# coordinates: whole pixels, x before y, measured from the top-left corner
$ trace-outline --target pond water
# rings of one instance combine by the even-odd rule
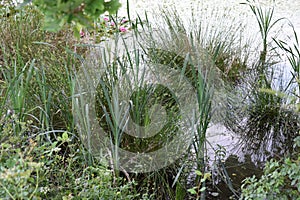
[[[241,3],[245,3],[247,1],[239,0],[226,0],[222,1],[218,0],[188,0],[184,1],[176,0],[154,0],[150,1],[144,0],[129,0],[130,9],[131,15],[135,16],[138,14],[143,17],[145,10],[151,17],[151,14],[158,14],[154,12],[161,8],[171,8],[175,7],[178,12],[182,17],[187,19],[190,17],[192,8],[196,15],[201,15],[205,14],[209,17],[213,10],[218,11],[220,15],[224,14],[232,19],[238,19],[249,25],[249,30],[258,31],[258,28],[254,17],[250,10],[246,5],[242,5]],[[288,0],[275,0],[275,4],[273,0],[259,0],[255,2],[258,2],[261,6],[267,7],[274,6],[275,10],[274,15],[275,18],[279,18],[284,17],[290,20],[293,24],[298,32],[300,31],[300,1]],[[123,5],[119,12],[122,15],[126,16],[127,9],[126,4],[126,0],[121,0],[122,5]]]

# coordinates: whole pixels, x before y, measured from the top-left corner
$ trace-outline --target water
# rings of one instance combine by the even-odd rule
[[[191,0],[182,1],[176,0],[154,0],[150,1],[142,0],[129,0],[130,11],[133,16],[140,15],[142,17],[145,11],[150,15],[154,13],[161,7],[166,8],[170,8],[175,7],[176,9],[182,17],[188,19],[191,14],[191,8],[193,8],[197,15],[201,15],[206,14],[209,18],[212,10],[218,10],[222,15],[222,12],[233,19],[238,18],[248,24],[250,30],[253,30],[253,26],[257,26],[256,23],[255,18],[251,12],[250,8],[247,6],[239,3],[244,3],[247,1],[226,0],[222,1],[216,0],[197,0],[199,1]],[[288,0],[277,0],[274,4],[272,0],[258,0],[257,2],[264,7],[274,6],[275,10],[274,17],[277,18],[284,17],[290,20],[294,25],[298,33],[300,30],[300,21],[298,20],[300,16],[300,1]],[[119,0],[123,5],[119,12],[122,15],[126,16],[126,0]],[[255,30],[259,31],[257,28]]]

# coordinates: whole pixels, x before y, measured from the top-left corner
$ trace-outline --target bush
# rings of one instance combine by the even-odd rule
[[[132,189],[134,181],[125,183],[121,178],[117,178],[107,166],[102,163],[94,162],[88,165],[86,161],[87,153],[84,149],[80,147],[78,141],[74,141],[66,131],[53,143],[41,142],[40,137],[43,133],[38,134],[37,137],[32,137],[28,140],[28,135],[32,129],[31,122],[22,122],[16,121],[14,116],[2,120],[3,129],[0,133],[0,198],[7,199],[69,199],[73,198],[86,199],[131,199],[138,195]],[[19,137],[13,137],[14,129],[15,126],[20,126]]]
[[[300,161],[300,153],[299,149],[300,145],[300,135],[295,140],[295,145],[293,146],[298,148],[291,157],[286,158],[278,161],[273,159],[266,163],[266,165],[264,168],[264,174],[259,180],[254,176],[245,179],[242,188],[242,199],[248,200],[253,199],[257,200],[260,199],[300,199],[300,167],[299,169]]]

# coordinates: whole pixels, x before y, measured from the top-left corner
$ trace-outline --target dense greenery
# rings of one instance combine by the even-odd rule
[[[134,182],[124,183],[122,178],[115,177],[107,164],[101,163],[93,159],[85,149],[76,135],[71,108],[72,79],[73,73],[83,60],[79,55],[83,55],[88,49],[80,46],[80,42],[74,36],[73,32],[67,29],[54,33],[44,31],[41,22],[43,15],[34,7],[29,6],[11,13],[12,15],[1,18],[1,47],[0,51],[1,85],[0,153],[0,198],[7,199],[69,199],[74,197],[82,199],[98,198],[111,199],[131,199],[137,195],[132,189]]]
[[[299,199],[300,195],[300,172],[299,168],[300,162],[300,155],[299,151],[300,143],[300,135],[295,140],[294,147],[298,149],[289,157],[284,159],[276,160],[273,159],[266,163],[266,165],[264,168],[264,174],[258,179],[254,176],[250,178],[245,179],[242,188],[242,198],[245,199]]]
[[[298,39],[295,30],[293,46],[289,46],[286,41],[275,38],[270,42],[269,34],[274,26],[284,20],[273,20],[273,9],[264,10],[250,1],[245,1],[257,19],[261,36],[261,51],[250,55],[249,44],[241,44],[243,26],[233,21],[231,25],[220,28],[212,26],[199,16],[193,17],[188,29],[176,11],[158,10],[157,21],[142,20],[141,16],[129,22],[114,16],[99,16],[106,11],[113,13],[121,6],[117,1],[68,0],[56,1],[34,0],[19,10],[13,5],[1,5],[0,30],[0,198],[7,199],[191,199],[221,198],[262,199],[298,199],[300,189],[299,150],[300,146],[299,97],[299,65],[300,61]],[[211,125],[221,123],[241,137],[244,150],[253,155],[255,163],[262,158],[267,160],[261,177],[252,177],[253,168],[240,168],[238,160],[231,161],[225,148],[219,145],[213,154],[208,154],[207,130]],[[135,153],[156,152],[179,135],[184,139],[191,139],[191,143],[180,158],[161,168],[143,173],[118,168],[118,163],[124,160],[136,169],[142,169],[137,160],[118,157],[118,148]],[[88,72],[91,65],[103,73],[95,90],[96,120],[104,130],[111,146],[96,155],[85,143],[85,139],[89,142],[97,145],[98,140],[91,140],[89,110],[82,97],[85,91],[78,90],[78,78],[89,80],[98,74]],[[185,99],[196,98],[191,107],[200,110],[189,119],[194,126],[189,127],[190,135],[178,131],[184,115],[177,94],[161,84],[154,84],[146,78],[150,76],[144,70],[143,66],[148,66],[153,74],[169,78],[176,75],[190,83],[194,94]],[[156,135],[145,138],[138,138],[128,134],[119,126],[119,122],[126,121],[123,104],[119,100],[129,88],[134,90],[128,98],[132,104],[128,114],[136,124],[146,127],[153,122],[162,123],[153,115],[159,115],[151,106],[159,104],[165,110],[166,122]],[[274,49],[284,51],[291,66],[292,77],[286,88],[275,91],[272,74],[275,61],[280,60]],[[82,27],[93,27],[95,39],[91,41],[88,34],[81,34],[82,38],[76,37]],[[178,72],[173,74],[163,73],[167,68]],[[81,77],[78,72],[83,69],[87,77]],[[177,155],[179,151],[168,151],[168,155]],[[101,48],[95,48],[94,43],[102,42]],[[113,93],[117,83],[120,94]],[[271,57],[272,52],[277,56],[275,60]],[[277,155],[286,156],[280,160]],[[109,36],[109,42],[103,40]],[[245,170],[248,178],[244,177]]]

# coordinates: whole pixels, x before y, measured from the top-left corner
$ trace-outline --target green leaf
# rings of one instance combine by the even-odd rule
[[[105,8],[110,14],[114,14],[122,5],[118,0],[113,0],[109,2],[105,2],[105,4],[104,2]]]
[[[198,170],[195,171],[196,175],[201,176],[202,176],[202,172]]]
[[[62,137],[63,141],[67,141],[68,140],[68,136],[67,132],[64,132],[62,135]]]
[[[115,13],[119,9],[121,5],[118,0],[112,0],[109,2],[104,2],[104,0],[66,0],[62,1],[56,0],[58,1],[52,0],[35,0],[32,2],[44,15],[45,19],[43,25],[44,29],[49,31],[56,32],[60,30],[67,24],[75,24],[75,26],[78,24],[82,25],[85,27],[89,27],[93,22],[97,18],[106,11],[110,13]],[[76,31],[75,34],[79,34]]]
[[[205,180],[210,179],[211,175],[211,173],[206,173],[205,172],[204,177]]]
[[[187,191],[192,194],[197,194],[196,190],[193,188],[189,189]]]

